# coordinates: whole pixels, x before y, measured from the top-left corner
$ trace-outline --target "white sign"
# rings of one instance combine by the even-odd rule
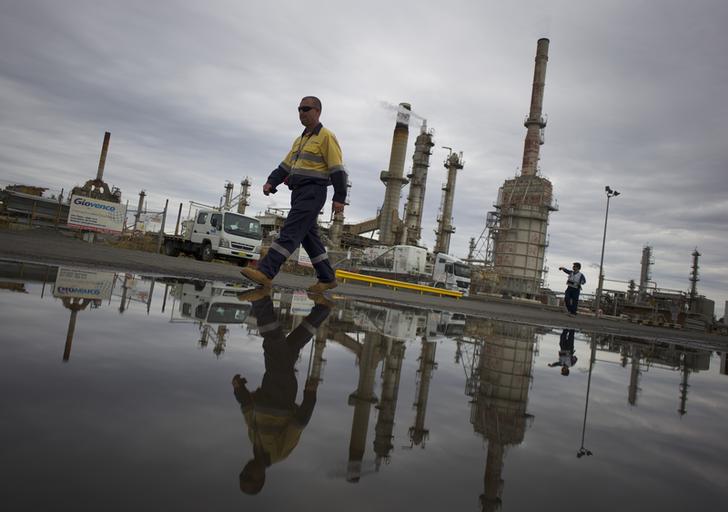
[[[121,204],[80,196],[72,195],[67,223],[69,227],[73,227],[86,230],[115,233],[120,233],[123,228],[124,220],[126,216],[126,206]]]
[[[58,297],[80,298],[106,300],[110,298],[115,274],[110,272],[99,272],[65,268],[61,267],[58,271],[53,296]]]
[[[292,297],[290,313],[294,316],[304,316],[309,314],[315,304],[312,300],[308,298],[307,293],[304,291],[298,290],[293,293]]]

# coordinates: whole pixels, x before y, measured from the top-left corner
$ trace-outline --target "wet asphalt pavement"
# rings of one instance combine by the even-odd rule
[[[165,255],[112,247],[99,243],[90,244],[53,229],[40,228],[26,231],[0,231],[0,259],[57,265],[69,265],[102,270],[128,271],[151,276],[163,276],[246,283],[246,279],[241,276],[237,266],[221,262],[204,262],[185,257],[169,257]],[[688,331],[646,326],[619,320],[586,316],[570,317],[558,308],[533,304],[525,304],[490,298],[471,298],[457,299],[424,295],[413,292],[346,283],[342,283],[328,295],[332,297],[341,296],[365,300],[404,304],[431,309],[452,311],[507,321],[514,321],[556,328],[571,328],[670,341],[695,340],[719,347],[728,345],[728,338],[696,331]],[[276,286],[301,289],[313,284],[313,277],[281,273],[273,280]]]

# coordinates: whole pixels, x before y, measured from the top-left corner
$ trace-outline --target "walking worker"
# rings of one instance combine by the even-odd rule
[[[558,267],[570,276],[567,279],[567,288],[565,292],[565,305],[570,315],[575,316],[577,313],[579,298],[581,287],[586,281],[584,276],[580,271],[582,265],[578,262],[574,262],[571,270],[564,267]]]
[[[268,288],[284,262],[301,244],[309,255],[318,279],[317,283],[308,288],[309,292],[319,293],[336,286],[335,273],[329,261],[327,252],[318,234],[317,218],[325,203],[328,185],[332,183],[334,190],[332,209],[338,214],[344,211],[347,190],[347,175],[343,163],[341,148],[334,134],[319,122],[322,106],[321,101],[312,95],[302,98],[298,107],[299,119],[305,129],[294,141],[291,149],[279,166],[271,173],[263,187],[264,196],[277,192],[278,185],[285,182],[291,190],[291,208],[278,237],[272,244],[266,256],[260,260],[256,269],[246,267],[240,271],[247,278]]]

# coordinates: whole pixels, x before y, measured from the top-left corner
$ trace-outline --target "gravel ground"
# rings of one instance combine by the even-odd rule
[[[111,247],[100,243],[90,244],[53,229],[40,228],[26,231],[0,231],[0,259],[59,265],[72,265],[89,268],[120,271],[125,270],[145,275],[190,278],[247,283],[239,272],[239,268],[231,264],[219,262],[204,262],[184,257],[173,258],[164,255]],[[728,347],[728,338],[696,331],[689,331],[645,326],[615,319],[597,318],[588,316],[570,317],[558,309],[541,305],[522,304],[496,299],[475,298],[457,299],[424,295],[406,291],[395,291],[384,288],[343,283],[330,293],[334,298],[338,296],[410,305],[432,309],[454,311],[508,321],[514,321],[557,328],[569,328],[668,341],[699,341],[717,347]],[[274,280],[274,285],[291,288],[304,288],[312,283],[311,277],[280,273]]]

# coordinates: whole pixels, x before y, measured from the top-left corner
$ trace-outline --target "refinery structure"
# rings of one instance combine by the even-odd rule
[[[434,132],[408,101],[397,105],[388,166],[378,174],[384,189],[381,201],[371,201],[372,215],[363,220],[348,223],[343,212],[319,221],[322,237],[337,268],[399,279],[472,294],[537,301],[554,305],[558,303],[558,295],[545,287],[549,216],[558,209],[552,184],[541,172],[540,153],[547,121],[543,108],[550,40],[543,38],[537,41],[530,105],[524,124],[526,132],[520,169],[516,176],[505,180],[494,195],[493,210],[485,212],[485,222],[479,235],[471,237],[467,256],[453,254],[452,237],[455,232],[456,194],[457,175],[465,169],[464,153],[442,145],[449,152],[442,163],[446,171],[435,226],[424,226],[427,184],[435,141]],[[659,289],[651,280],[650,267],[654,263],[651,246],[644,246],[639,280],[624,283],[624,289],[600,287],[601,302],[598,314],[624,315],[644,323],[702,326],[713,321],[714,303],[698,293],[700,252],[693,251],[689,292]],[[68,197],[43,197],[44,188],[21,185],[8,186],[0,192],[0,216],[15,217],[26,215],[32,223],[60,226],[68,216],[70,195],[74,195],[123,204],[120,190],[107,184],[103,178],[111,133],[105,132],[96,178],[72,189]],[[194,215],[192,208],[202,206],[245,216],[250,206],[250,188],[257,185],[248,176],[240,182],[240,192],[234,197],[234,185],[228,181],[219,205],[211,206],[190,202],[187,221],[182,220],[182,203],[177,214],[175,232]],[[263,251],[281,231],[288,209],[267,208],[263,213],[246,215],[260,224]],[[136,210],[126,207],[126,215],[134,221],[125,230],[133,236],[144,229],[143,215],[148,214],[145,200],[146,192],[141,190]],[[419,124],[408,174],[406,164],[411,124]],[[434,246],[426,247],[422,238],[429,228],[435,232]],[[167,205],[163,212],[153,212],[162,223],[158,240],[161,248]],[[591,308],[590,296],[583,296],[581,304]],[[291,258],[294,263],[301,259],[297,251]]]

